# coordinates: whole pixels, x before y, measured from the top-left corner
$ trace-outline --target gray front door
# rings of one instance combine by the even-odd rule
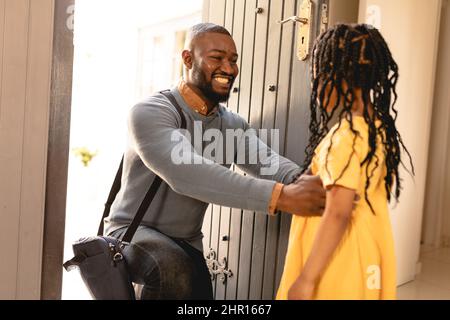
[[[240,73],[227,107],[240,114],[253,128],[280,129],[280,153],[298,164],[302,163],[308,135],[308,117],[310,90],[309,59],[302,61],[297,58],[297,26],[292,22],[282,25],[277,22],[298,14],[303,0],[205,0],[204,11],[205,21],[212,22],[225,26],[232,34],[237,46],[240,59]],[[212,269],[219,274],[212,280],[216,299],[274,299],[282,273],[290,225],[290,215],[285,214],[271,219],[265,214],[213,205],[209,206],[203,227],[205,255],[209,255],[208,260]],[[328,4],[328,0],[312,0],[311,44],[319,33],[323,9]]]

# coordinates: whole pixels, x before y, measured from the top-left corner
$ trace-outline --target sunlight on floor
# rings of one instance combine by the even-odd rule
[[[421,257],[422,266],[420,274],[416,276],[415,280],[398,288],[398,300],[450,300],[450,248],[422,248]]]

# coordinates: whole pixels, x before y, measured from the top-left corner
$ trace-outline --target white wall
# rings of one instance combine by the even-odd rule
[[[397,107],[399,114],[397,125],[405,143],[412,155],[416,172],[416,176],[412,179],[406,172],[402,170],[403,188],[400,203],[391,209],[398,264],[398,283],[400,284],[413,280],[416,272],[416,265],[419,258],[422,212],[424,201],[426,175],[434,85],[441,0],[424,1],[420,0],[361,0],[359,22],[366,22],[366,13],[370,5],[377,5],[381,14],[380,20],[371,18],[377,24],[379,23],[380,29],[388,43],[395,59],[399,65],[400,73],[400,79],[397,87],[399,96]],[[407,164],[407,159],[404,155],[403,159]]]
[[[438,247],[443,244],[450,246],[450,197],[447,197],[450,193],[450,153],[450,131],[448,125],[450,121],[450,93],[449,89],[450,77],[450,4],[448,0],[444,0],[441,21],[440,41],[439,44],[438,67],[436,78],[436,87],[433,114],[429,158],[429,162],[427,174],[427,186],[424,210],[424,224],[422,238],[423,243],[430,246]]]
[[[330,26],[334,25],[338,23],[356,23],[358,18],[359,0],[329,0],[329,24]]]
[[[50,93],[50,82],[53,30],[53,16],[54,0],[0,0],[0,217],[0,241],[2,245],[0,263],[0,299],[40,299],[40,294],[46,171],[48,124]]]

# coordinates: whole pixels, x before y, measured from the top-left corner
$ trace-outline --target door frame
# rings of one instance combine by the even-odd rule
[[[68,164],[70,136],[70,122],[72,91],[73,59],[74,50],[73,41],[73,19],[75,0],[55,0],[54,15],[53,54],[51,77],[50,106],[46,182],[43,248],[41,282],[41,299],[48,300],[56,300],[61,299],[62,285],[62,266],[64,250],[64,241],[66,206],[66,198],[68,171]]]

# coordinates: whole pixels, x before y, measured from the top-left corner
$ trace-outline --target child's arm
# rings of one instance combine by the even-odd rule
[[[290,289],[288,295],[288,299],[303,300],[312,299],[314,291],[322,273],[325,269],[329,261],[342,238],[350,220],[355,196],[355,191],[341,186],[333,186],[327,191],[326,202],[326,206],[310,255],[307,260],[302,273]]]

